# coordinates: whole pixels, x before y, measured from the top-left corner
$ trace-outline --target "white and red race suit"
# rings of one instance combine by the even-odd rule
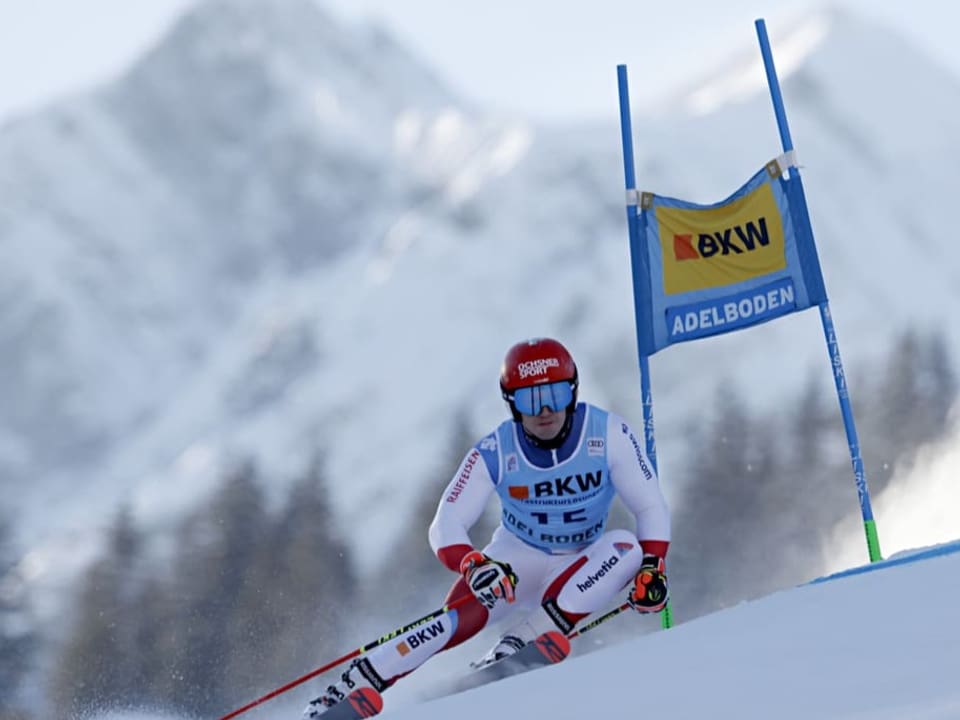
[[[519,611],[519,618],[538,616],[541,632],[543,617],[567,632],[581,619],[608,606],[639,570],[644,553],[665,557],[670,539],[670,516],[656,476],[637,436],[623,419],[596,406],[580,402],[575,408],[571,431],[558,449],[544,449],[529,441],[518,423],[508,419],[469,450],[444,492],[428,534],[431,546],[445,566],[458,573],[461,559],[474,548],[467,531],[478,521],[493,494],[499,495],[502,522],[481,552],[494,560],[509,563],[518,579],[514,603],[499,602],[489,611],[474,599],[462,600],[470,591],[461,577],[447,595],[446,603],[459,606],[410,638],[398,638],[398,651],[392,642],[375,650],[369,658],[381,677],[391,680],[413,670],[434,654],[470,638],[491,622],[497,622]],[[634,532],[624,529],[606,530],[607,517],[615,494],[636,519]]]

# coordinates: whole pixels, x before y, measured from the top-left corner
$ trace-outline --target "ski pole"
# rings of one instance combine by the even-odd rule
[[[611,619],[631,607],[629,602],[624,602],[623,604],[609,611],[603,615],[582,626],[572,631],[567,637],[569,639],[579,636],[594,629],[601,624]],[[666,610],[662,610],[658,612],[663,612]]]
[[[447,605],[428,614],[340,657],[294,680],[223,716],[218,720],[229,720],[337,666],[377,647],[404,633],[433,620],[445,614],[474,597],[472,594],[467,593]]]
[[[630,607],[630,603],[626,602],[621,605],[609,611],[603,615],[582,626],[577,628],[567,635],[567,639],[572,639],[592,630],[601,624],[611,619]]]

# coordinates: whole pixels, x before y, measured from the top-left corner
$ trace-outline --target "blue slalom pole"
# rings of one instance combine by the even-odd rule
[[[626,208],[631,255],[640,250],[640,235],[637,220],[636,201],[634,197],[636,193],[635,168],[632,139],[632,127],[629,104],[629,95],[626,65],[617,65],[620,107],[621,130],[624,166],[625,184],[628,197]],[[641,388],[646,450],[655,472],[658,470],[654,430],[652,396],[649,369],[649,361],[640,344],[641,330],[637,317],[637,337],[641,382]]]
[[[626,194],[627,198],[626,209],[632,264],[632,268],[636,266],[636,253],[641,252],[637,212],[635,169],[626,65],[621,64],[617,66],[622,141]],[[657,461],[653,414],[653,406],[648,357],[644,352],[640,342],[641,334],[639,315],[635,315],[641,386],[642,404],[646,452],[655,472],[659,474]],[[672,627],[672,609],[669,601],[661,613],[661,624],[664,629]],[[636,287],[634,293],[636,305]]]
[[[873,515],[862,457],[838,343],[828,301],[824,301],[818,305],[845,428],[866,536],[870,562],[876,562],[882,560],[876,524]],[[784,153],[794,149],[784,107],[783,100],[764,20],[758,19],[755,24],[781,140]],[[799,170],[791,167],[791,177],[795,174],[798,194],[806,208],[806,202]]]

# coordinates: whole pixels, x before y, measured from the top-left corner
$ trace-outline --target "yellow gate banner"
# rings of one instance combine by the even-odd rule
[[[803,309],[827,300],[805,205],[788,176],[783,158],[770,162],[729,198],[714,205],[700,205],[643,192],[640,205],[640,241],[634,268],[638,316],[641,320],[641,346],[648,355],[670,344],[735,330]]]

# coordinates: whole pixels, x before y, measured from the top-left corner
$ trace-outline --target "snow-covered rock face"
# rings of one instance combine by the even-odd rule
[[[430,74],[383,34],[370,29],[345,31],[307,0],[273,3],[209,2],[181,21],[163,42],[111,88],[9,127],[0,139],[0,181],[4,191],[0,214],[0,237],[5,245],[3,335],[7,364],[1,380],[5,407],[0,459],[28,477],[40,469],[97,459],[134,426],[160,411],[156,399],[167,396],[210,350],[210,327],[232,324],[249,291],[269,270],[296,273],[330,260],[349,248],[371,246],[413,193],[425,192],[394,159],[395,127],[413,106],[426,116],[447,111],[456,101]]]
[[[343,526],[369,554],[390,539],[425,484],[436,484],[454,468],[440,467],[455,413],[466,409],[478,433],[504,416],[495,382],[503,350],[520,337],[556,334],[573,348],[583,375],[583,395],[639,421],[640,412],[618,127],[543,130],[518,120],[493,119],[465,105],[382,31],[342,26],[307,0],[212,0],[181,20],[165,40],[110,88],[5,127],[0,135],[0,335],[5,366],[0,376],[0,475],[24,496],[23,533],[30,543],[77,541],[123,498],[157,527],[205,494],[222,460],[256,454],[279,486],[323,450]],[[772,44],[791,48],[782,81],[841,343],[848,364],[908,322],[945,323],[960,307],[960,246],[950,240],[954,183],[944,159],[960,151],[949,121],[960,112],[959,85],[889,33],[849,17],[827,14]],[[732,82],[738,65],[660,115],[633,118],[641,188],[709,203],[727,195],[781,149],[763,79]],[[740,333],[668,350],[652,359],[661,459],[669,472],[673,430],[718,379],[740,382],[760,397],[772,397],[813,362],[827,362],[815,312]]]
[[[247,278],[257,275],[264,265],[280,264],[287,270],[327,260],[347,248],[368,243],[372,230],[380,231],[377,212],[364,212],[375,202],[396,213],[398,196],[410,184],[393,160],[391,149],[396,121],[411,106],[434,113],[456,102],[430,74],[381,33],[343,29],[308,0],[287,0],[275,4],[226,1],[208,3],[176,25],[167,40],[106,94],[106,106],[145,154],[153,169],[187,196],[217,231],[206,241],[220,248],[221,270],[229,276]]]

